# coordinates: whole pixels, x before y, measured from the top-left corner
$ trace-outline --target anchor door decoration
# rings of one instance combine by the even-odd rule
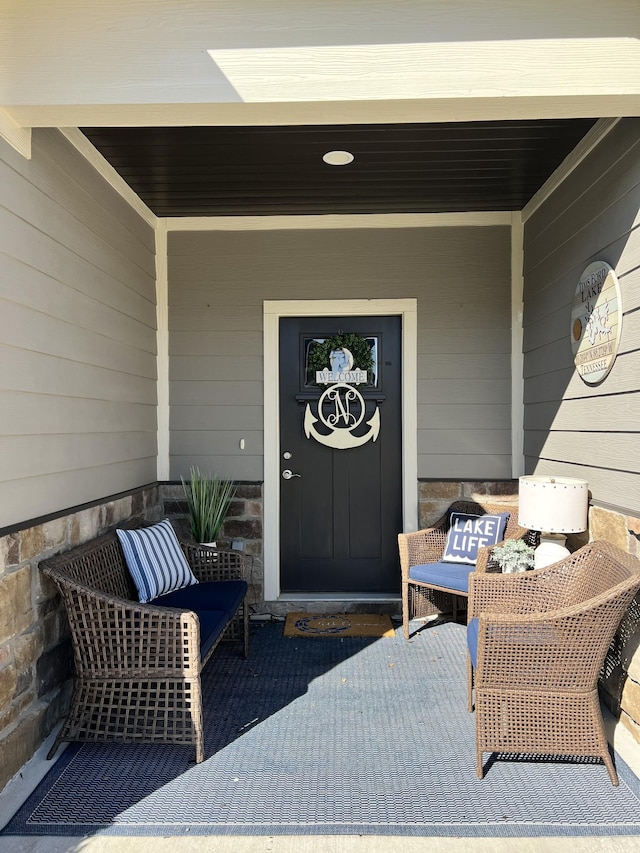
[[[311,353],[309,370],[326,358],[328,363],[315,370],[314,379],[318,386],[326,386],[315,405],[315,414],[311,403],[307,403],[304,416],[304,431],[306,438],[337,450],[345,450],[361,446],[370,441],[376,442],[380,432],[380,412],[377,403],[373,412],[367,418],[367,403],[357,387],[367,383],[374,364],[375,340],[370,343],[354,334],[346,335],[339,334],[335,340],[313,342],[316,350]],[[345,338],[356,351],[356,356],[350,348],[340,342]]]

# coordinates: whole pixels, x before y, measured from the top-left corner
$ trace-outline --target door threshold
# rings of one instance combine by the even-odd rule
[[[279,602],[313,601],[329,601],[334,602],[339,601],[361,603],[384,603],[389,602],[396,603],[402,600],[400,594],[368,593],[289,593],[281,594],[278,599]]]

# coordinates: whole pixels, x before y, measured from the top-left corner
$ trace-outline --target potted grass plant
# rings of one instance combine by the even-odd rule
[[[190,529],[196,543],[215,546],[231,502],[236,492],[236,484],[232,481],[219,478],[215,475],[203,474],[198,467],[191,467],[189,482],[181,477],[182,484],[188,507]]]

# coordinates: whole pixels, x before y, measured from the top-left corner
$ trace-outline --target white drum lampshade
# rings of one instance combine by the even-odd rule
[[[518,516],[520,526],[541,532],[541,542],[535,553],[535,568],[545,567],[569,554],[564,545],[567,533],[583,532],[587,529],[588,509],[588,481],[579,479],[545,476],[524,476],[519,478],[519,505]]]

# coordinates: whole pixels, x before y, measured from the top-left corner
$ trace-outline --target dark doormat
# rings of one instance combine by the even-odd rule
[[[207,759],[199,765],[192,764],[192,751],[184,747],[135,745],[71,745],[5,830],[3,834],[42,835],[281,835],[360,834],[422,836],[591,836],[640,834],[640,803],[637,779],[618,757],[620,788],[614,788],[599,761],[526,760],[518,755],[488,757],[484,781],[475,777],[474,717],[465,710],[465,627],[450,623],[425,629],[407,643],[398,631],[394,639],[341,638],[285,639],[280,623],[254,628],[250,660],[241,660],[235,647],[219,648],[203,676]]]

